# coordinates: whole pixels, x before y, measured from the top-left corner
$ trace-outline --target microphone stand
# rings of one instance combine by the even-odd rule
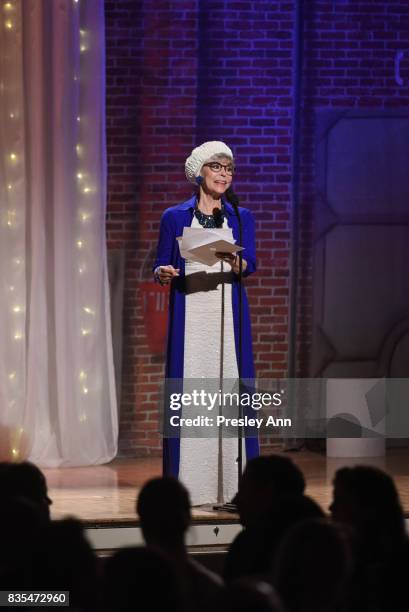
[[[243,471],[243,454],[242,450],[243,434],[243,426],[241,425],[242,413],[241,399],[242,383],[242,306],[242,283],[243,261],[242,251],[239,251],[239,272],[238,276],[239,296],[239,324],[238,347],[238,371],[239,393],[239,397],[238,416],[239,420],[238,433],[238,470],[237,474],[238,478],[238,487],[239,485]],[[233,207],[235,213],[238,221],[239,235],[239,245],[242,246],[243,240],[243,234],[241,217],[238,209],[239,199],[230,187],[226,192],[226,196]],[[213,506],[216,510],[234,513],[238,512],[235,502],[229,502],[221,505]],[[222,295],[224,298],[224,291]]]
[[[224,369],[224,330],[225,296],[225,286],[223,277],[224,269],[223,261],[220,262],[221,280],[221,297],[220,338],[220,353],[219,376],[219,387],[221,394],[223,389]],[[223,438],[222,429],[220,426],[218,432],[218,478],[217,501],[217,506],[214,508],[219,508],[223,507],[224,491],[224,480],[223,457]],[[220,228],[223,227],[223,216],[221,210],[218,208],[213,208],[213,216],[216,227]],[[222,403],[219,403],[219,416],[222,416]]]
[[[241,425],[243,414],[241,402],[242,382],[242,326],[243,310],[242,303],[243,299],[242,294],[243,287],[242,284],[243,260],[242,251],[239,251],[239,273],[238,277],[239,295],[239,330],[238,343],[239,347],[238,352],[238,371],[239,393],[239,398],[238,415],[239,419],[238,436],[238,486],[242,477],[243,469],[243,451],[242,447],[243,435],[243,426]],[[238,221],[239,231],[239,245],[242,246],[243,240],[243,234],[241,217],[238,208],[239,201],[237,196],[230,187],[228,191],[228,198],[234,209]]]

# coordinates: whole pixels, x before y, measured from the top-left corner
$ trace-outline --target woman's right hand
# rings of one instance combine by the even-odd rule
[[[176,269],[171,265],[164,266],[159,266],[156,270],[156,275],[159,281],[163,285],[168,284],[174,276],[179,276],[180,269]]]

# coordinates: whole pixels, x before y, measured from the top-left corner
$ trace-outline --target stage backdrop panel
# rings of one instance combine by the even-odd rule
[[[312,376],[339,378],[406,377],[409,371],[409,278],[407,272],[409,257],[409,211],[408,207],[409,185],[409,114],[403,112],[354,110],[345,112],[323,111],[317,114],[316,148],[317,188],[315,206],[314,269]]]

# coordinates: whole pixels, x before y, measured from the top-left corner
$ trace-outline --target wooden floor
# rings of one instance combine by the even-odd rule
[[[161,475],[161,458],[149,459],[116,459],[109,464],[101,466],[44,470],[53,504],[51,508],[53,518],[61,518],[67,516],[75,516],[81,519],[89,526],[129,526],[138,524],[135,509],[135,502],[138,491],[148,479]],[[409,516],[409,449],[389,451],[386,458],[354,459],[328,459],[324,455],[307,451],[285,453],[299,465],[307,479],[307,493],[321,505],[324,510],[328,511],[332,493],[332,480],[336,470],[343,465],[365,464],[374,465],[385,470],[395,479],[406,515]],[[194,522],[198,524],[216,521],[234,522],[238,517],[231,514],[214,512],[211,507],[193,508]]]

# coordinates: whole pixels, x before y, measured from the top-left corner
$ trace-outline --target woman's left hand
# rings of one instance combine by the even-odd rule
[[[232,253],[226,252],[216,252],[215,255],[222,260],[230,264],[232,269],[234,273],[239,274],[239,256]],[[247,266],[247,261],[243,258],[242,263],[242,272],[244,272]]]

